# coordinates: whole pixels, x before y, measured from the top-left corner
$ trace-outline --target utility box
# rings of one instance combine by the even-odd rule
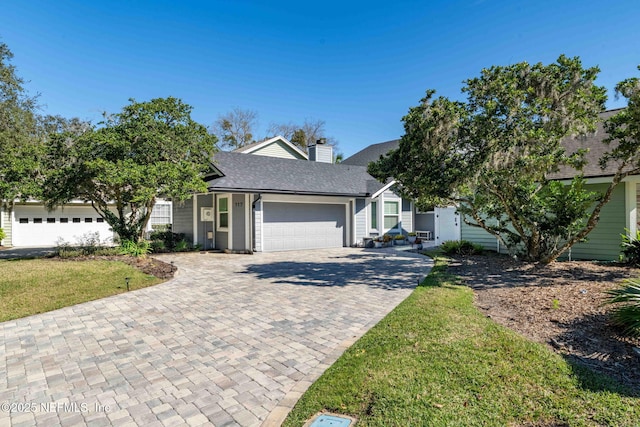
[[[214,220],[214,211],[212,207],[202,207],[201,210],[201,221],[204,222],[213,222]]]

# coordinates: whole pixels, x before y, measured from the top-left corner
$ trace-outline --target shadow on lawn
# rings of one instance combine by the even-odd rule
[[[608,391],[632,397],[640,397],[640,372],[639,355],[635,353],[632,341],[624,338],[608,323],[609,317],[605,314],[591,314],[572,322],[561,324],[565,332],[557,336],[551,344],[558,349],[565,359],[574,367],[574,371],[581,382],[583,387],[595,391]],[[602,381],[587,374],[588,370],[597,372],[609,377]],[[618,385],[627,386],[628,390]]]
[[[595,270],[586,265],[580,266],[581,262],[573,262],[571,269],[554,268],[554,264],[548,265],[537,263],[531,263],[515,260],[505,255],[498,255],[494,253],[488,253],[483,255],[476,255],[452,258],[449,264],[449,272],[458,276],[469,286],[475,289],[488,289],[495,288],[528,286],[535,282],[536,286],[546,286],[555,284],[558,279],[570,281],[619,281],[629,276],[629,270],[623,266],[616,266],[617,268],[606,268]],[[558,261],[560,265],[564,262]]]
[[[309,286],[334,286],[341,287],[353,285],[362,285],[389,290],[408,289],[414,288],[426,277],[430,264],[428,257],[420,258],[391,254],[372,254],[367,253],[360,255],[349,255],[332,258],[337,261],[316,263],[310,262],[286,261],[263,264],[250,264],[243,273],[248,274],[254,274],[261,279],[271,279],[273,283]]]

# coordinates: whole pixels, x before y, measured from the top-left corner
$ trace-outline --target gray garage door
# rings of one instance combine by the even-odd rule
[[[271,251],[343,247],[345,240],[345,205],[339,204],[274,203],[267,201],[264,205],[263,218],[263,251]]]

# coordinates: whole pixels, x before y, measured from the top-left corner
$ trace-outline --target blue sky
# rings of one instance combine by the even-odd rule
[[[339,150],[348,156],[372,143],[398,138],[403,132],[401,117],[432,87],[441,95],[461,99],[462,80],[477,76],[482,68],[519,62],[552,62],[561,54],[581,57],[584,65],[601,67],[598,83],[611,90],[619,80],[640,74],[636,68],[640,61],[640,2],[636,0],[603,2],[575,1],[334,1],[312,2],[268,1],[12,1],[4,3],[0,15],[0,41],[6,43],[15,55],[13,62],[31,94],[39,93],[44,112],[99,121],[102,111],[117,112],[133,98],[139,101],[174,95],[194,107],[193,118],[209,127],[219,115],[237,107],[259,112],[258,137],[265,136],[269,123],[302,123],[306,118],[326,121],[326,134],[339,140]],[[608,108],[625,105],[610,92]]]

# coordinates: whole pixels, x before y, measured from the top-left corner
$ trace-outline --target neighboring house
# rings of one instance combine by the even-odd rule
[[[114,234],[111,228],[89,204],[81,201],[75,201],[49,212],[40,201],[29,201],[25,203],[16,203],[11,211],[0,207],[0,227],[6,232],[6,238],[0,243],[4,246],[22,247],[35,246],[54,246],[63,241],[74,245],[91,233],[98,233],[101,241],[113,241]],[[149,225],[149,229],[154,224],[171,224],[171,218],[172,210],[170,201],[159,200],[154,208]]]
[[[415,229],[414,209],[411,201],[403,200],[392,192],[393,182],[381,183],[367,173],[365,164],[349,164],[348,159],[340,164],[333,164],[332,146],[320,143],[309,147],[309,157],[283,137],[277,137],[231,152],[219,152],[214,157],[216,171],[206,178],[208,189],[207,194],[198,194],[180,204],[174,203],[173,232],[183,233],[205,249],[217,249],[237,251],[273,251],[365,245],[367,239],[384,234],[405,234]],[[452,213],[452,221],[457,221],[457,216]]]
[[[574,259],[617,260],[621,252],[621,234],[625,234],[628,229],[630,235],[635,236],[638,229],[638,208],[640,204],[640,176],[634,175],[626,178],[614,190],[611,200],[603,207],[598,224],[587,236],[587,241],[574,245],[569,252],[563,256]],[[599,165],[598,161],[607,148],[602,142],[607,135],[601,122],[595,134],[580,139],[568,138],[562,142],[568,153],[573,153],[582,148],[588,148],[587,163],[583,171],[588,184],[587,188],[591,188],[601,192],[605,191],[612,179],[616,168],[613,164],[602,170]],[[470,226],[463,222],[461,235],[463,239],[479,243],[489,249],[505,252],[506,248],[500,246],[496,238],[481,228]],[[569,168],[565,168],[549,177],[553,179],[569,182],[574,178],[575,171]],[[620,110],[611,110],[601,113],[600,117],[605,120]]]

